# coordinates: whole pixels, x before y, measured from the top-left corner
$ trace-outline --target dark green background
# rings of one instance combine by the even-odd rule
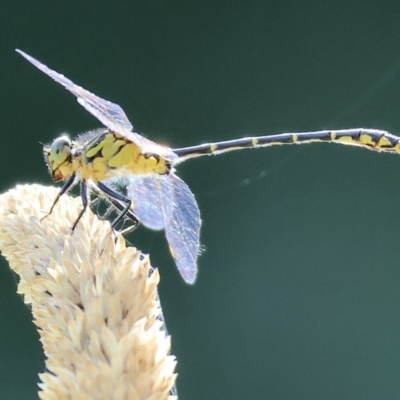
[[[153,264],[160,267],[162,304],[178,362],[180,399],[400,399],[400,262],[399,157],[344,146],[317,144],[246,151],[189,161],[177,170],[195,193],[203,215],[202,243],[206,249],[199,261],[200,277],[193,288],[183,283],[172,261],[163,235],[140,228],[129,239],[152,257]],[[91,91],[122,106],[138,132],[175,147],[245,136],[329,128],[372,127],[400,133],[400,9],[396,1],[208,1],[18,1],[2,1],[0,14],[1,192],[19,183],[50,183],[38,141],[47,142],[64,131],[76,133],[100,126],[98,122],[74,101],[73,97],[13,51],[17,46]],[[29,310],[15,293],[16,283],[5,262],[1,259],[0,322],[0,399],[36,399],[37,374],[45,369]]]

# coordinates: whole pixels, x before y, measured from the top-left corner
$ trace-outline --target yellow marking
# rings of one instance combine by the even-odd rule
[[[391,142],[385,136],[381,136],[377,144],[377,147],[383,147],[388,148],[386,147],[391,147],[393,146]]]
[[[362,133],[359,138],[359,141],[363,144],[368,145],[375,146],[375,142],[371,136],[365,133]]]
[[[336,140],[337,136],[337,135],[336,131],[332,131],[330,134],[331,141],[332,139],[333,141]]]
[[[257,145],[259,142],[260,141],[256,138],[252,138],[251,142],[253,147],[257,146]]]
[[[342,136],[338,138],[337,137],[337,141],[348,143],[354,144],[355,143],[354,139],[350,136]]]
[[[110,168],[119,169],[124,173],[139,174],[145,174],[154,173],[163,174],[169,171],[169,168],[165,160],[156,158],[151,156],[146,158],[141,152],[139,147],[132,143],[128,143],[122,147],[120,151],[108,160],[107,159],[107,164]]]
[[[109,145],[111,145],[114,140],[114,137],[111,135],[107,135],[102,141],[95,146],[86,151],[86,156],[87,158],[91,158],[93,157],[106,146]]]
[[[102,152],[102,156],[107,159],[109,159],[115,155],[121,147],[125,145],[126,143],[126,141],[119,139],[121,140],[116,140],[108,146],[109,147],[104,146]]]
[[[65,161],[63,164],[52,170],[58,175],[58,177],[61,172],[61,174],[63,178],[61,179],[65,179],[71,176],[74,171],[73,164],[72,165],[69,161]]]
[[[104,158],[100,157],[96,157],[92,162],[90,166],[91,167],[90,169],[93,175],[94,176],[98,177],[101,176],[105,176],[107,173],[107,169],[108,171],[105,161],[104,163]]]
[[[278,145],[282,145],[287,144],[286,142],[278,141],[273,141],[275,142],[270,142],[266,144],[264,144],[264,146],[268,146],[269,148],[269,146]]]
[[[157,158],[153,156],[149,156],[151,157],[147,157],[147,160],[153,162],[153,161],[157,163],[158,163]]]
[[[297,142],[298,140],[298,135],[297,134],[293,134],[292,136],[292,140],[293,142]]]
[[[307,143],[311,143],[324,141],[320,138],[307,138],[302,140],[300,137],[300,142],[300,143],[297,144]],[[282,144],[287,144],[287,142],[283,142]],[[299,137],[297,137],[297,139],[298,141]],[[296,143],[298,142],[293,142]]]
[[[118,153],[109,159],[107,164],[111,168],[122,168],[126,167],[130,164],[135,163],[141,156],[141,151],[135,144],[127,143]],[[141,170],[142,168],[138,166],[138,170]]]
[[[400,143],[396,143],[396,144],[393,148],[393,149],[396,153],[400,154]]]
[[[215,152],[218,148],[218,146],[214,144],[210,145],[210,148],[211,152]]]
[[[237,146],[233,147],[229,147],[227,150],[226,148],[226,151],[230,151],[241,150],[249,148],[250,147],[244,146],[245,147],[241,146]]]

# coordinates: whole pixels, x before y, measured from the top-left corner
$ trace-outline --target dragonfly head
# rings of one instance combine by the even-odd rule
[[[71,163],[71,151],[72,143],[68,136],[62,135],[53,141],[52,146],[45,145],[43,149],[44,153],[44,157],[52,177],[55,182],[66,179],[72,174]]]

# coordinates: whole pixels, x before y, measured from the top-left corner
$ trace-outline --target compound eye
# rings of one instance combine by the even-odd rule
[[[59,165],[63,163],[68,157],[70,153],[71,146],[71,142],[69,138],[66,136],[62,136],[56,139],[55,139],[51,146],[50,151],[50,156],[53,160],[55,164]]]

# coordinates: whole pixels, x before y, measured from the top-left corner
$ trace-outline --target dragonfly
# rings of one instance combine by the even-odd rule
[[[75,95],[79,104],[100,121],[105,127],[77,136],[73,141],[66,134],[56,138],[51,145],[44,145],[44,157],[53,180],[57,182],[64,182],[47,215],[51,213],[61,196],[70,190],[75,184],[80,183],[80,194],[83,206],[72,228],[73,231],[90,203],[90,193],[94,192],[102,196],[119,210],[117,218],[111,223],[114,228],[125,216],[153,230],[164,230],[171,254],[183,279],[191,285],[195,282],[198,270],[197,261],[200,251],[200,235],[201,221],[199,208],[193,194],[187,184],[176,175],[176,166],[186,160],[207,155],[215,155],[235,150],[266,147],[276,145],[318,142],[336,143],[361,147],[380,152],[400,153],[400,138],[384,130],[359,128],[289,133],[252,137],[247,137],[174,149],[164,145],[156,143],[133,131],[133,126],[120,106],[102,98],[77,85],[63,75],[51,69],[23,51],[15,50],[36,67]]]

